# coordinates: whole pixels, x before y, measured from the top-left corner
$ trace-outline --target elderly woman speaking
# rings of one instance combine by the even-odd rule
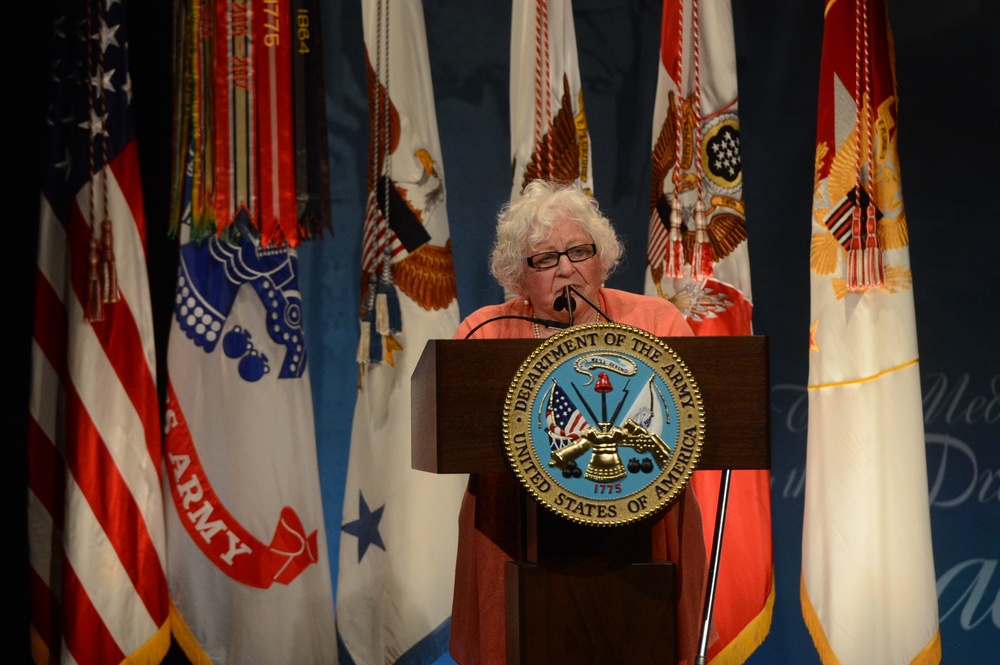
[[[500,211],[490,269],[501,285],[516,296],[505,303],[479,309],[461,323],[455,338],[548,337],[570,323],[578,325],[606,319],[640,328],[658,336],[692,335],[691,329],[675,306],[661,298],[637,295],[604,287],[604,283],[621,259],[623,248],[608,219],[601,214],[596,201],[576,187],[534,181]],[[450,646],[451,655],[459,664],[506,663],[504,564],[518,556],[517,510],[519,486],[513,474],[473,474],[461,506]],[[678,616],[678,663],[694,662],[707,573],[704,539],[697,501],[689,487],[667,511],[654,518],[652,559],[677,562]]]

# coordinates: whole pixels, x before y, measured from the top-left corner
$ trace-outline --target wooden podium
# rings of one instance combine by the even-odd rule
[[[650,562],[652,518],[618,528],[577,525],[539,505],[522,489],[520,496],[520,560],[509,563],[506,571],[507,645],[508,663],[515,665],[559,665],[563,663],[652,663],[672,665],[676,662],[676,606],[673,562]],[[510,473],[502,438],[503,411],[508,388],[520,365],[541,342],[533,339],[500,339],[492,340],[429,340],[411,378],[411,468],[434,473]],[[770,467],[769,377],[767,337],[758,336],[662,338],[685,361],[701,391],[706,417],[705,441],[697,469],[762,469]]]

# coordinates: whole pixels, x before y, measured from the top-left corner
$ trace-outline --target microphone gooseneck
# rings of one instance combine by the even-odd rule
[[[572,294],[576,294],[589,305],[609,323],[613,323],[612,319],[598,306],[572,285],[565,285],[562,294],[553,301],[553,309],[556,311],[569,310],[569,322],[564,322],[539,318],[532,316],[510,315],[503,315],[490,318],[482,322],[470,330],[465,336],[466,340],[479,329],[493,322],[503,319],[519,319],[556,329],[565,329],[574,326],[574,311],[578,305]]]
[[[486,320],[477,325],[473,328],[465,335],[464,339],[468,339],[471,335],[481,328],[496,321],[506,319],[514,319],[523,320],[542,325],[549,328],[564,329],[570,327],[571,323],[562,322],[553,320],[543,319],[531,316],[511,315],[500,315]]]
[[[589,305],[609,323],[615,322],[596,304],[588,298],[574,286],[568,284],[565,288],[566,293],[567,292],[571,291],[577,295],[585,302]],[[572,301],[572,297],[568,296],[571,301]],[[573,305],[575,308],[575,300]],[[571,324],[572,322],[572,314],[571,316]]]

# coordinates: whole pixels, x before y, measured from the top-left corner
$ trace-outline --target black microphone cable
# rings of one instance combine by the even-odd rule
[[[556,298],[552,306],[556,311],[569,310],[569,322],[563,322],[519,315],[504,315],[493,317],[482,322],[469,331],[463,339],[467,339],[475,332],[486,325],[501,319],[515,319],[524,320],[551,328],[564,329],[574,326],[574,311],[576,307],[576,303],[570,292],[574,293],[579,296],[610,324],[614,322],[601,308],[584,295],[575,287],[571,285],[565,285],[563,294]]]

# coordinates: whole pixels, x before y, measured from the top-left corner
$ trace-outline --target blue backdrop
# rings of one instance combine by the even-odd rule
[[[995,251],[1000,235],[1000,202],[995,193],[1000,177],[1000,79],[993,69],[1000,58],[996,35],[1000,14],[989,0],[890,2],[900,97],[899,142],[903,191],[910,233],[925,409],[926,440],[944,663],[977,663],[1000,648],[1000,454],[995,435],[1000,416],[1000,357],[993,346],[993,309],[1000,283]],[[734,0],[744,172],[756,333],[770,337],[773,422],[773,516],[777,594],[772,630],[751,663],[810,663],[819,661],[802,621],[798,598],[805,453],[809,254],[817,94],[824,3],[783,0],[765,3]],[[302,250],[303,285],[329,545],[336,570],[342,495],[355,394],[359,253],[367,147],[367,119],[359,2],[335,2],[322,7],[335,236]],[[485,267],[495,216],[510,191],[508,81],[510,10],[508,3],[424,1],[461,314],[503,298]],[[574,0],[574,13],[588,120],[592,136],[596,198],[626,240],[627,259],[609,285],[642,292],[650,178],[649,151],[660,11],[657,0]]]

